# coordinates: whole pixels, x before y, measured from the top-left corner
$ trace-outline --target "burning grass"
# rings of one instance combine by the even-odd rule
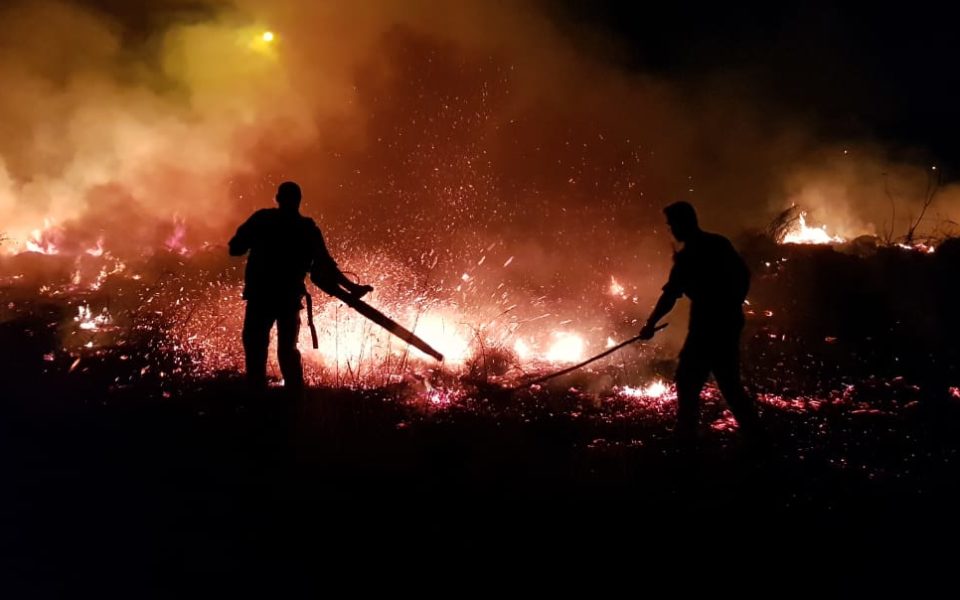
[[[598,277],[594,291],[577,301],[576,311],[555,309],[566,298],[524,297],[503,285],[491,286],[476,272],[445,279],[414,267],[374,257],[356,256],[348,263],[368,277],[378,290],[370,301],[435,346],[448,358],[442,365],[409,348],[333,299],[319,302],[315,317],[320,339],[319,349],[312,350],[308,328],[302,327],[300,346],[310,384],[321,387],[384,390],[435,411],[482,406],[487,396],[538,397],[558,394],[600,404],[621,417],[634,411],[668,414],[676,400],[669,385],[676,348],[658,345],[631,347],[589,368],[543,385],[525,389],[523,382],[591,356],[632,335],[645,311],[635,289],[615,276]],[[0,257],[0,320],[12,335],[43,338],[39,352],[21,357],[40,363],[42,373],[87,380],[114,390],[139,389],[161,395],[175,395],[180,386],[240,376],[243,360],[239,337],[243,308],[240,267],[217,248],[186,249],[176,228],[162,251],[120,259],[102,241],[65,251],[66,241],[49,232],[36,235],[34,251]],[[754,284],[746,307],[745,364],[747,378],[764,403],[773,409],[814,411],[827,404],[871,410],[849,392],[884,382],[910,391],[904,403],[917,400],[926,381],[924,348],[935,349],[936,308],[930,294],[914,293],[931,287],[935,254],[896,247],[878,248],[868,254],[847,252],[843,246],[771,243],[767,237],[744,248],[754,271]],[[733,430],[732,419],[712,421],[715,430]],[[508,269],[513,257],[496,268]],[[270,364],[276,381],[278,366]]]

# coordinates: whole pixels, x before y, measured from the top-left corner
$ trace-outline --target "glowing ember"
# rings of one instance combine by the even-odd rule
[[[660,399],[667,395],[670,390],[669,386],[662,380],[658,379],[643,387],[637,387],[625,386],[619,389],[621,395],[632,398],[647,399]]]
[[[78,307],[78,314],[73,320],[77,322],[80,329],[90,331],[94,331],[103,326],[110,324],[110,317],[105,308],[99,315],[94,315],[88,305],[82,305]]]
[[[617,296],[622,298],[626,297],[625,289],[623,285],[618,282],[615,277],[611,276],[611,282],[609,288],[609,293],[614,296]]]
[[[428,393],[428,399],[432,404],[439,405],[443,405],[451,403],[449,397],[439,390],[434,390]]]
[[[109,271],[106,266],[102,267],[97,274],[96,278],[89,285],[89,289],[98,291],[108,276],[123,272],[127,266],[122,261],[116,261],[113,266]]]
[[[781,238],[781,243],[788,244],[823,244],[842,243],[845,241],[842,237],[829,235],[826,230],[826,226],[814,227],[808,226],[805,219],[806,212],[801,212],[797,221],[791,229]]]
[[[710,424],[711,429],[718,432],[731,431],[736,431],[739,427],[738,423],[729,410],[724,410],[721,416],[711,423]]]
[[[935,252],[935,246],[926,243],[918,242],[913,244],[897,243],[896,246],[903,249],[913,251],[931,254]]]
[[[456,388],[452,389],[435,387],[428,381],[424,380],[425,391],[424,395],[429,404],[434,407],[439,408],[448,407],[456,401],[463,397],[464,393],[462,389]]]

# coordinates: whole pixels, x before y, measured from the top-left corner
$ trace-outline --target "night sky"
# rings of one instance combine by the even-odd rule
[[[674,2],[642,3],[612,0],[585,1],[569,0],[560,5],[551,4],[558,23],[564,28],[591,27],[616,39],[607,56],[629,68],[657,74],[678,81],[696,81],[705,76],[737,76],[745,90],[772,111],[783,110],[819,125],[823,138],[864,137],[886,143],[893,151],[928,150],[935,161],[954,166],[960,165],[960,155],[955,140],[960,121],[957,110],[960,75],[956,63],[960,45],[956,32],[960,8],[940,3],[915,2],[892,5],[840,5],[824,2],[743,4]]]

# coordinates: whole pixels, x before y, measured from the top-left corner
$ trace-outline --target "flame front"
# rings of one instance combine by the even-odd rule
[[[781,243],[788,244],[826,244],[843,243],[845,239],[838,236],[833,236],[828,233],[825,226],[815,227],[808,226],[805,219],[806,213],[801,211],[795,225],[782,237]]]
[[[583,360],[584,356],[585,344],[583,339],[579,335],[567,332],[556,332],[554,335],[555,340],[550,346],[545,358],[550,362],[563,363],[573,363]]]
[[[666,397],[670,391],[670,387],[661,379],[657,379],[645,386],[639,387],[624,386],[620,389],[620,393],[624,396],[631,398],[650,399],[660,399]]]

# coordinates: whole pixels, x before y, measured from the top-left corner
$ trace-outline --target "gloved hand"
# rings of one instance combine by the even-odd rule
[[[649,322],[647,322],[642,328],[638,334],[640,339],[644,341],[652,339],[656,331],[655,329],[655,325]]]
[[[361,298],[367,294],[373,291],[373,287],[369,285],[357,285],[351,289],[353,294],[356,298]]]

